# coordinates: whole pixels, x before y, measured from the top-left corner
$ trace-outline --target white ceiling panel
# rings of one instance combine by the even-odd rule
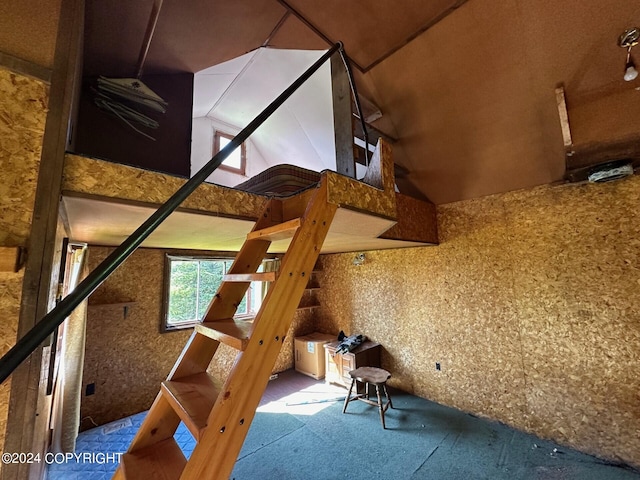
[[[63,201],[67,216],[71,239],[93,245],[116,246],[121,243],[155,211],[153,207],[120,202],[101,198],[63,196]],[[231,251],[238,251],[254,225],[254,221],[183,211],[176,211],[143,243],[141,247]],[[423,246],[427,244],[379,238],[377,237],[396,223],[393,221],[343,208],[339,208],[323,245],[321,253],[329,253]],[[275,253],[285,252],[290,240],[272,242],[269,251]]]
[[[276,98],[325,52],[321,51],[284,50],[261,48],[251,53],[220,65],[196,73],[194,88],[194,117],[205,115],[229,125],[243,128]],[[252,141],[269,165],[288,163],[318,171],[325,169],[335,169],[335,158],[330,65],[326,62],[264,125],[253,134]]]
[[[194,83],[193,118],[206,116],[220,98],[233,82],[249,64],[254,56],[258,51],[256,50],[218,65],[213,66],[199,72],[194,75]]]

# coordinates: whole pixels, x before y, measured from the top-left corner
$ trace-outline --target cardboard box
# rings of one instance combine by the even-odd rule
[[[295,369],[299,372],[317,379],[322,379],[325,375],[325,355],[324,344],[335,340],[336,336],[328,334],[318,333],[317,332],[304,336],[294,338],[295,360]]]

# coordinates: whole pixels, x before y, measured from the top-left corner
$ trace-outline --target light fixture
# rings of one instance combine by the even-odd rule
[[[638,72],[631,56],[631,49],[638,44],[640,36],[640,27],[634,27],[626,30],[621,34],[618,40],[618,43],[620,47],[627,49],[627,54],[625,67],[624,80],[629,81],[635,80],[638,76]]]
[[[357,253],[352,262],[353,265],[356,266],[360,266],[364,264],[366,260],[366,256],[365,253]]]

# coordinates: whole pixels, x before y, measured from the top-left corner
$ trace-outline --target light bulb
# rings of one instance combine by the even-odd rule
[[[631,81],[635,80],[638,76],[638,72],[635,67],[633,60],[629,60],[626,65],[626,69],[623,77],[625,81]]]

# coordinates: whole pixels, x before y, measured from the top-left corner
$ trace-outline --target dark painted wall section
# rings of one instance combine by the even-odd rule
[[[164,114],[140,107],[136,109],[159,122],[159,129],[140,128],[157,140],[148,139],[133,130],[118,118],[99,109],[94,103],[94,94],[90,87],[95,84],[95,79],[85,79],[82,92],[75,136],[75,153],[152,170],[186,177],[190,175],[191,128],[193,90],[193,74],[188,73],[166,75],[151,75],[143,77],[143,82],[156,93],[168,102],[169,106]]]

